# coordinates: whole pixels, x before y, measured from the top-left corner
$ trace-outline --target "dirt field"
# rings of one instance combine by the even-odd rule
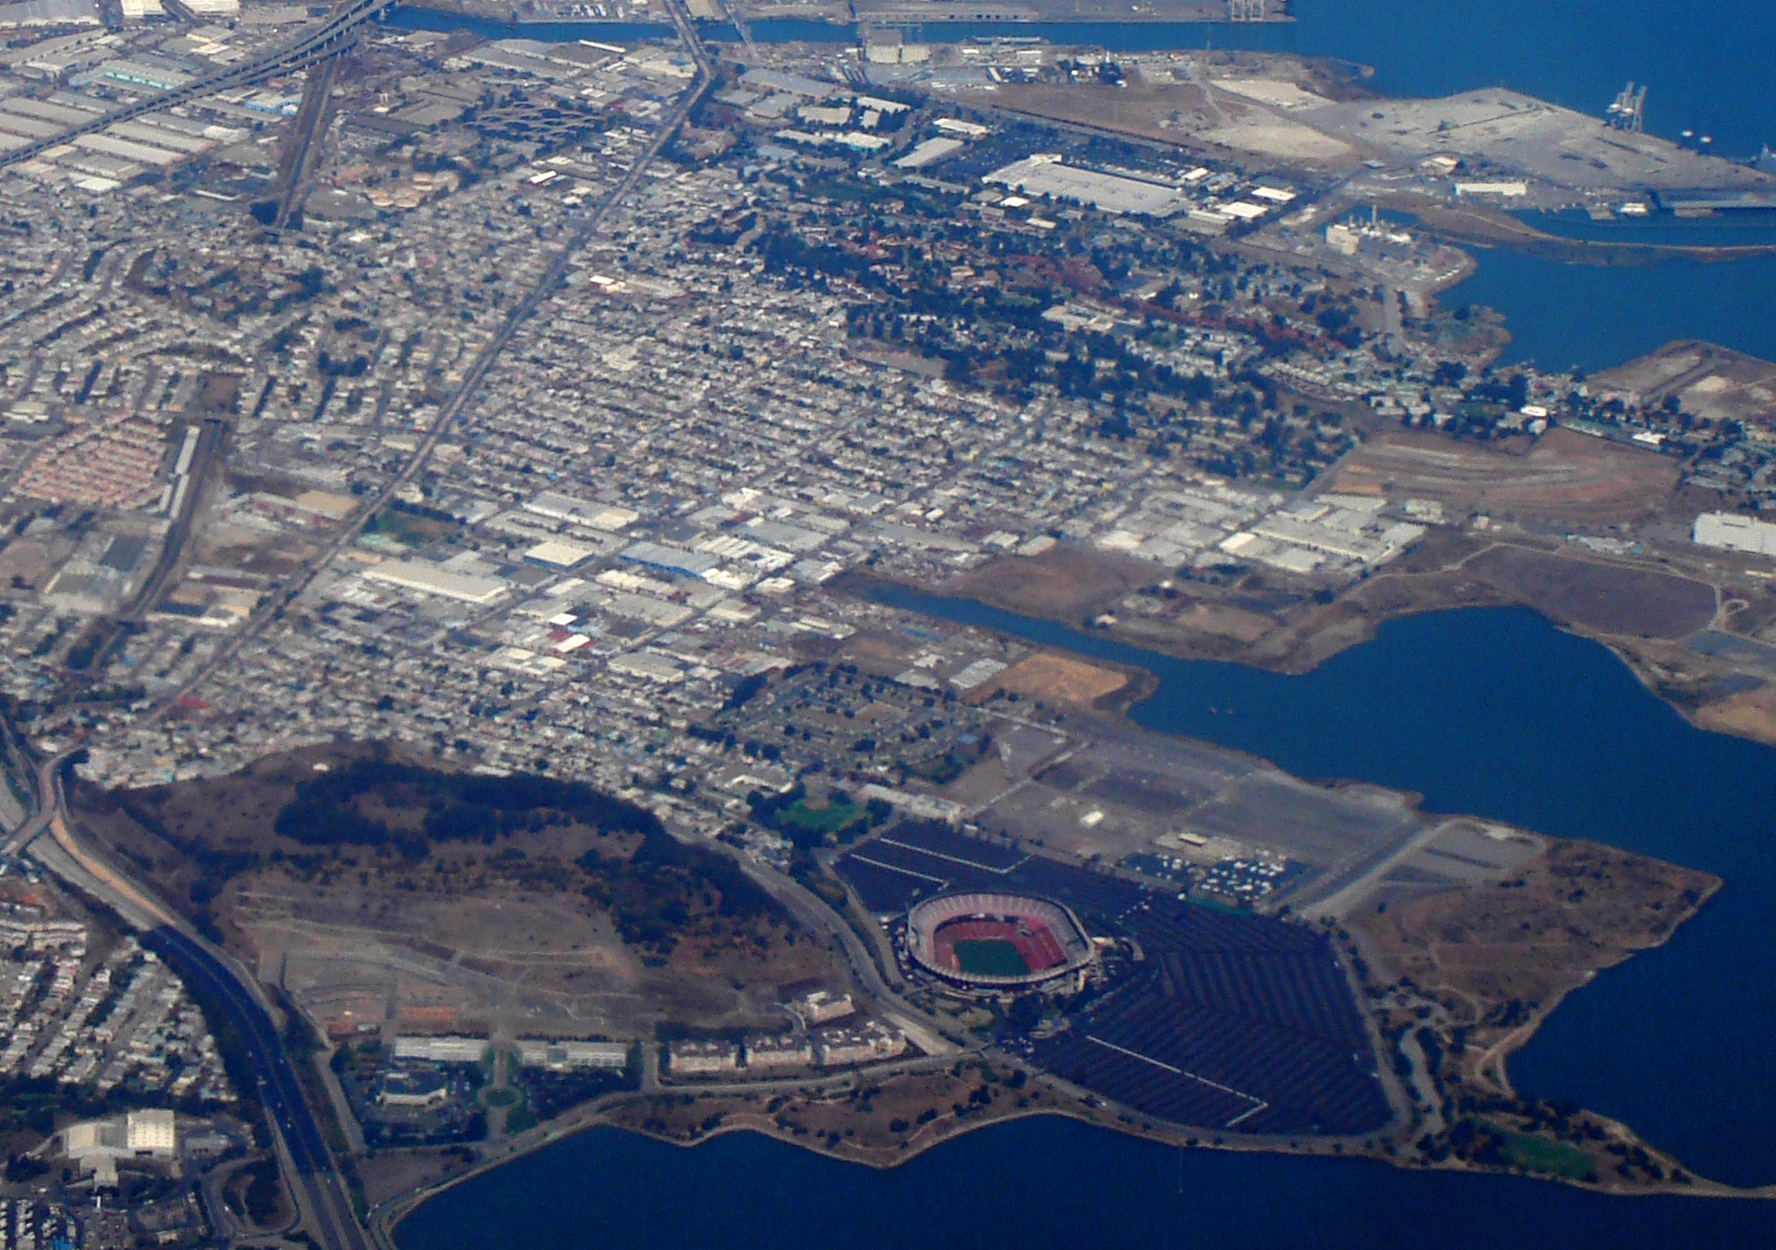
[[[1003,672],[991,685],[993,690],[1005,690],[1046,703],[1062,703],[1088,707],[1126,687],[1130,679],[1124,674],[1057,653],[1041,652],[1030,656]]]
[[[1465,570],[1496,587],[1508,597],[1528,603],[1550,617],[1591,631],[1674,639],[1707,626],[1715,614],[1716,598],[1712,585],[1651,569],[1502,545],[1480,553],[1465,563]]]
[[[1671,494],[1680,472],[1676,460],[1556,428],[1523,453],[1487,445],[1455,442],[1443,436],[1399,429],[1383,432],[1346,459],[1339,469],[1335,489],[1385,495],[1391,499],[1423,497],[1439,500],[1453,512],[1539,519],[1544,522],[1594,525],[1636,520],[1658,511]]]
[[[1205,634],[1222,637],[1241,643],[1255,643],[1275,627],[1275,622],[1267,616],[1241,608],[1220,604],[1198,603],[1179,616],[1179,623],[1185,627]]]
[[[1434,895],[1349,922],[1368,937],[1373,951],[1393,976],[1410,978],[1421,990],[1449,992],[1471,1008],[1473,1022],[1487,1021],[1514,1001],[1526,1009],[1548,1008],[1594,972],[1620,963],[1636,951],[1663,943],[1722,883],[1715,876],[1588,842],[1558,841],[1503,883]]]
[[[1211,91],[1194,82],[1179,82],[1132,74],[1120,88],[1101,84],[1005,84],[999,88],[992,102],[1020,113],[1198,149],[1216,147],[1260,158],[1280,159],[1294,163],[1346,165],[1359,158],[1352,145],[1292,119],[1286,109],[1264,107],[1253,98],[1222,90]]]
[[[995,561],[942,586],[943,593],[969,598],[1013,612],[1076,624],[1109,600],[1152,582],[1164,572],[1149,562],[1062,543],[1035,557],[1012,557]]]
[[[634,943],[620,916],[628,898],[619,868],[598,876],[580,865],[590,851],[599,864],[620,865],[643,844],[639,836],[601,830],[571,819],[543,817],[490,842],[433,840],[418,857],[396,845],[313,846],[275,832],[272,823],[319,764],[335,770],[349,765],[350,753],[316,750],[267,759],[232,777],[114,796],[83,785],[73,796],[82,824],[120,856],[140,866],[165,898],[199,923],[214,926],[228,946],[328,1027],[343,1032],[391,1021],[406,1031],[463,1031],[506,1027],[525,1035],[636,1037],[663,1019],[710,1026],[768,1022],[779,986],[810,979],[848,985],[841,961],[821,945],[800,936],[772,904],[759,915],[720,915],[694,902],[668,942]],[[355,810],[396,830],[417,822],[417,813],[382,807],[380,792],[361,798]]]
[[[1702,728],[1743,737],[1776,746],[1776,687],[1766,686],[1740,692],[1700,707],[1693,714],[1694,722]]]
[[[1732,420],[1747,424],[1768,426],[1776,422],[1776,364],[1702,342],[1681,339],[1620,367],[1591,376],[1590,387],[1602,398],[1618,396],[1628,401],[1652,406],[1675,394],[1684,410],[1710,421]]]

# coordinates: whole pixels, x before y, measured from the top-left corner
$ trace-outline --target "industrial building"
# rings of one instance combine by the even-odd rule
[[[506,583],[499,579],[453,572],[431,563],[414,560],[390,560],[365,570],[362,575],[365,580],[482,606],[493,603],[506,592]]]
[[[458,1036],[440,1036],[436,1037],[397,1037],[392,1051],[396,1060],[414,1060],[427,1062],[468,1064],[480,1062],[489,1049],[490,1044],[487,1039]]]
[[[1186,205],[1186,197],[1177,187],[1065,165],[1058,154],[1039,153],[990,173],[983,179],[1035,197],[1048,196],[1055,199],[1080,203],[1115,215],[1132,214],[1163,217],[1175,214]]]
[[[1693,525],[1692,541],[1698,545],[1767,556],[1776,556],[1776,524],[1728,513],[1715,512],[1698,514]]]
[[[639,514],[633,510],[578,498],[561,493],[544,491],[522,505],[525,511],[555,520],[578,524],[603,531],[620,531],[638,519]]]
[[[130,1111],[127,1115],[73,1124],[65,1130],[63,1139],[66,1157],[84,1171],[92,1171],[100,1185],[116,1185],[116,1164],[119,1159],[169,1160],[176,1156],[178,1139],[175,1113],[169,1109]]]
[[[552,569],[564,571],[576,567],[597,554],[596,548],[572,544],[557,540],[546,540],[535,545],[523,552],[523,559],[529,563]]]

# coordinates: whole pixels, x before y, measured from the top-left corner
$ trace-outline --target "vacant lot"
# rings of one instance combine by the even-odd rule
[[[1189,147],[1216,146],[1292,162],[1341,164],[1354,162],[1353,146],[1341,139],[1293,119],[1289,107],[1269,107],[1260,98],[1315,100],[1286,80],[1231,78],[1241,89],[1208,91],[1197,82],[1167,81],[1161,69],[1131,75],[1120,84],[1005,84],[998,89],[994,102],[1023,113]]]
[[[1699,341],[1680,340],[1619,367],[1593,376],[1589,381],[1596,392],[1605,397],[1613,393],[1631,401],[1652,405],[1675,394],[1685,410],[1707,420],[1732,420],[1766,426],[1776,421],[1776,364]]]
[[[1390,499],[1421,497],[1440,500],[1454,512],[1537,519],[1569,524],[1603,524],[1637,519],[1656,512],[1674,489],[1680,468],[1675,460],[1557,428],[1524,451],[1482,444],[1456,442],[1439,435],[1402,430],[1384,432],[1349,457],[1340,468],[1337,489],[1384,493]]]
[[[1550,617],[1590,630],[1673,640],[1705,627],[1715,615],[1715,589],[1702,582],[1646,568],[1625,566],[1510,546],[1500,546],[1478,554],[1464,568],[1513,599],[1522,600]]]
[[[992,685],[994,689],[1009,691],[1042,702],[1088,706],[1125,688],[1129,680],[1123,673],[1053,652],[1039,652],[1028,657],[1003,672]]]
[[[161,894],[325,1022],[343,1031],[394,1019],[405,1030],[480,1030],[502,1023],[523,1034],[636,1036],[661,1019],[703,1024],[762,1023],[780,985],[816,978],[842,988],[843,968],[828,950],[799,933],[775,904],[724,855],[672,840],[647,813],[582,788],[524,778],[488,779],[435,771],[366,750],[316,750],[267,759],[232,777],[117,794],[80,786],[74,797],[82,824],[151,879]]]
[[[1700,727],[1776,745],[1776,687],[1763,685],[1756,688],[1737,692],[1697,709],[1693,717]]]
[[[1062,543],[1035,557],[1003,557],[941,587],[944,593],[968,598],[1013,612],[1075,624],[1112,606],[1124,595],[1163,576],[1163,570],[1153,563]]]
[[[1663,943],[1721,884],[1711,875],[1589,842],[1560,841],[1501,883],[1441,893],[1349,921],[1366,933],[1391,972],[1429,991],[1448,990],[1470,1003],[1477,1021],[1514,1002],[1526,1008],[1549,1007],[1593,972],[1620,963],[1636,951]]]

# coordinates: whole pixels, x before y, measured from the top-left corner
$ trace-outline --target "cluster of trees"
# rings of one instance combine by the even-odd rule
[[[424,855],[431,841],[479,840],[486,844],[522,832],[536,832],[551,824],[578,823],[603,831],[666,836],[656,816],[643,807],[603,793],[582,782],[564,781],[537,774],[515,774],[504,777],[446,773],[369,757],[342,769],[300,781],[294,799],[279,812],[273,824],[276,833],[311,846],[394,845],[415,859]],[[423,808],[420,833],[391,829],[385,822],[363,815],[357,800],[374,792],[390,808]]]
[[[767,894],[729,857],[718,852],[681,843],[658,827],[658,822],[628,858],[602,855],[594,848],[581,857],[577,864],[592,880],[584,892],[594,904],[608,909],[625,942],[667,956],[683,934],[703,930],[716,918],[742,922],[770,917],[775,907]]]
[[[799,850],[808,851],[825,845],[829,839],[842,839],[851,834],[860,834],[889,820],[892,815],[892,806],[879,798],[860,805],[845,792],[836,788],[828,791],[825,807],[815,808],[808,806],[806,785],[799,780],[789,790],[767,796],[757,791],[749,792],[748,803],[754,820],[786,838]]]
[[[757,213],[749,211],[733,220],[712,219],[692,227],[686,234],[691,241],[707,245],[728,246],[736,242],[757,223]]]
[[[825,243],[810,243],[788,228],[775,227],[760,235],[751,247],[763,258],[765,273],[773,275],[793,275],[814,278],[842,276],[863,284],[879,285],[879,276],[870,272],[871,261],[863,254]]]

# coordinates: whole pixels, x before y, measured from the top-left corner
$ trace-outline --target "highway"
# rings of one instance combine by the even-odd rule
[[[209,1003],[220,1003],[243,1042],[258,1077],[258,1093],[268,1119],[279,1136],[296,1175],[287,1177],[313,1222],[320,1244],[333,1250],[369,1250],[338,1171],[293,1066],[265,1007],[240,983],[230,969],[201,943],[175,927],[163,926],[145,933],[141,941]]]
[[[325,1250],[369,1250],[329,1149],[265,1004],[256,996],[250,975],[187,930],[176,916],[75,838],[68,820],[60,771],[71,750],[41,762],[36,766],[37,812],[7,839],[5,850],[9,856],[27,848],[35,861],[73,887],[97,899],[143,931],[142,944],[155,953],[211,1006],[220,1008],[243,1044],[258,1084],[259,1097],[288,1162],[286,1180]],[[46,833],[50,837],[41,845],[31,844]]]
[[[36,765],[38,811],[5,842],[8,854],[30,847],[41,863],[145,929],[144,942],[211,1005],[219,1006],[244,1045],[294,1193],[313,1234],[326,1250],[368,1250],[369,1244],[296,1071],[250,975],[189,930],[154,899],[76,840],[67,820],[59,772],[68,751]],[[244,644],[280,616],[420,470],[447,430],[462,417],[501,353],[564,280],[573,256],[599,231],[611,210],[627,199],[714,79],[709,59],[681,4],[673,0],[668,10],[699,71],[696,81],[619,184],[581,217],[541,275],[479,354],[404,467],[198,673],[160,701],[153,715],[163,714],[177,699],[229,667]],[[953,1044],[942,1040],[938,1023],[906,1002],[883,980],[867,947],[837,913],[798,884],[777,873],[755,869],[755,877],[809,930],[829,934],[867,993],[892,1010],[925,1050],[954,1053]],[[355,26],[389,6],[390,0],[358,0],[298,43],[151,102],[161,107],[275,70],[330,55]],[[83,129],[99,129],[124,116],[116,113]],[[206,430],[207,452],[220,440]],[[180,546],[169,537],[169,552]]]
[[[72,750],[35,764],[37,811],[4,841],[7,855],[26,850],[46,869],[110,908],[144,932],[143,942],[212,1007],[220,1010],[243,1044],[292,1192],[317,1243],[326,1250],[369,1250],[369,1244],[299,1078],[251,974],[197,936],[149,894],[76,839],[69,821],[59,772]],[[579,219],[547,267],[475,359],[411,458],[362,510],[188,682],[159,703],[157,716],[179,697],[231,664],[242,646],[283,612],[330,562],[358,537],[366,523],[417,475],[447,429],[461,417],[493,365],[519,329],[562,284],[573,256],[598,232],[611,210],[632,192],[713,81],[710,62],[677,0],[670,5],[674,22],[698,65],[698,79],[665,119],[656,136],[618,185]],[[122,113],[116,113],[9,156],[8,161],[154,107],[166,107],[269,72],[330,56],[359,24],[387,8],[394,0],[356,0],[298,42]],[[188,518],[176,518],[165,567],[174,564]],[[215,430],[206,430],[205,458],[221,442]],[[165,577],[152,577],[155,590]],[[152,603],[151,592],[138,603]]]
[[[887,984],[865,943],[837,911],[789,876],[763,866],[742,860],[742,867],[807,931],[825,934],[844,958],[861,988],[889,1013],[916,1044],[929,1055],[949,1055],[972,1044],[953,1035],[954,1027],[915,1007]]]
[[[281,184],[272,227],[281,230],[288,227],[302,189],[320,155],[320,148],[314,143],[329,114],[329,105],[339,63],[338,55],[325,59],[306,81],[302,102],[288,138],[280,175]]]
[[[354,0],[337,8],[323,24],[288,44],[280,45],[240,63],[92,119],[0,155],[0,167],[31,159],[52,147],[64,144],[79,136],[100,131],[116,123],[201,99],[227,88],[252,83],[275,74],[301,68],[333,55],[356,38],[357,27],[395,6],[398,0]]]

